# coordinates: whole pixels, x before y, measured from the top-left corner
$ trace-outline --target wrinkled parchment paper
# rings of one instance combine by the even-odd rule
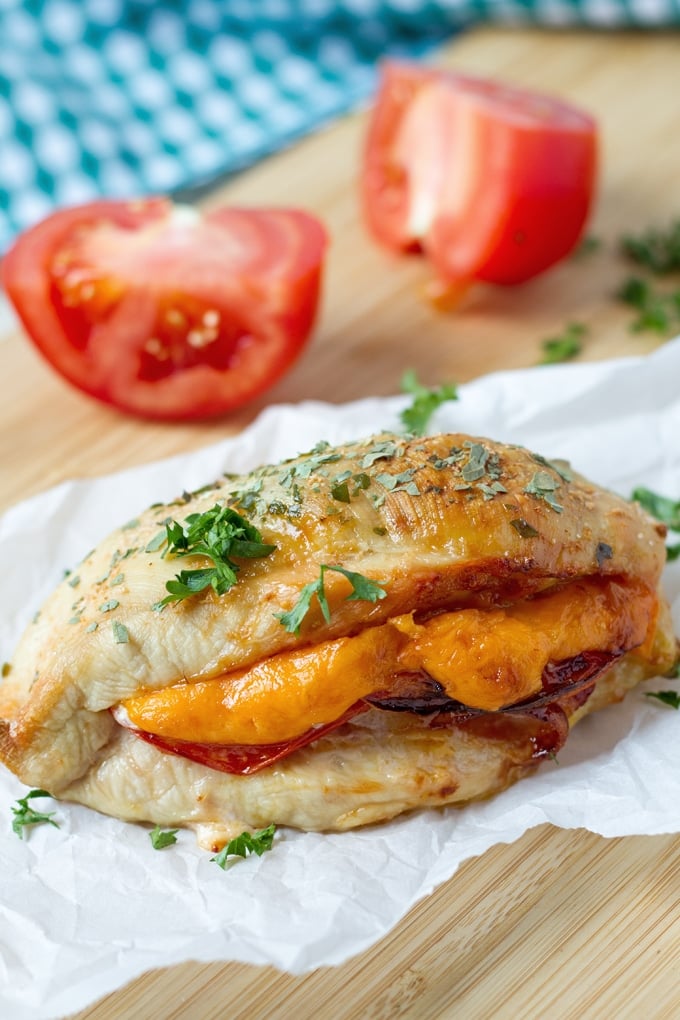
[[[432,810],[350,834],[324,836],[279,830],[272,853],[246,859],[223,873],[196,844],[192,833],[182,831],[177,845],[161,852],[153,851],[146,826],[120,823],[78,806],[39,801],[39,810],[55,809],[60,828],[37,825],[23,841],[11,831],[11,805],[26,789],[0,768],[0,1015],[22,1020],[59,1017],[81,1008],[148,969],[189,960],[232,960],[274,965],[293,974],[342,961],[376,943],[419,900],[453,875],[461,862],[546,821],[565,828],[582,827],[606,836],[680,831],[680,714],[635,690],[624,702],[580,723],[556,764],[547,762],[531,777],[488,802],[460,809]],[[637,484],[680,498],[680,338],[647,358],[497,373],[460,388],[460,401],[443,406],[433,421],[433,429],[457,430],[524,444],[550,457],[568,458],[579,471],[627,496]],[[67,483],[13,508],[0,521],[0,656],[9,660],[18,635],[66,568],[74,564],[107,532],[149,504],[208,483],[224,470],[237,471],[306,450],[322,438],[333,442],[399,426],[398,413],[409,401],[397,396],[336,407],[314,403],[270,408],[243,435],[193,453],[93,481]],[[673,600],[676,629],[680,623],[680,561],[667,567],[666,587]],[[647,691],[680,685],[666,679],[647,684]]]

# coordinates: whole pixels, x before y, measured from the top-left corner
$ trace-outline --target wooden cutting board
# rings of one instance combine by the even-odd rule
[[[602,242],[596,251],[569,261],[535,282],[509,290],[481,286],[469,292],[458,308],[444,313],[423,299],[429,271],[419,258],[396,260],[373,247],[359,223],[354,185],[364,122],[362,114],[348,118],[209,194],[205,203],[300,204],[323,216],[333,238],[319,331],[302,360],[261,402],[227,420],[190,426],[152,425],[123,418],[68,389],[43,364],[19,334],[8,327],[0,338],[5,385],[0,415],[0,509],[67,477],[93,475],[202,445],[242,429],[266,403],[314,398],[338,402],[366,395],[396,393],[404,368],[414,368],[423,382],[464,381],[490,370],[532,365],[541,357],[541,342],[575,320],[588,325],[583,359],[649,352],[661,342],[657,336],[630,333],[631,312],[613,296],[629,271],[616,251],[619,237],[680,214],[680,134],[676,99],[680,82],[680,40],[673,34],[611,34],[480,29],[462,36],[441,54],[443,64],[561,94],[589,108],[601,121],[603,148],[601,188],[591,233]],[[544,826],[465,865],[378,945],[342,966],[295,978],[264,968],[236,964],[188,965],[146,975],[78,1015],[79,1020],[164,1017],[176,1020],[297,1017],[364,1018],[542,1018],[679,1017],[680,997],[674,966],[680,938],[680,845],[674,836],[604,840],[582,831],[566,832]]]

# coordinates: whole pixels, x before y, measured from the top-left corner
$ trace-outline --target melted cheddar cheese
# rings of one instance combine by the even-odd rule
[[[448,696],[472,708],[495,712],[541,692],[545,667],[588,651],[621,653],[642,645],[652,635],[656,617],[657,596],[641,583],[583,580],[504,608],[456,610],[439,614],[421,623],[407,614],[351,636],[324,642],[316,646],[280,653],[249,668],[204,681],[184,683],[124,700],[122,707],[131,726],[157,736],[201,743],[236,744],[266,744],[290,740],[316,726],[332,723],[360,699],[389,689],[391,679],[406,672],[423,671],[441,684]]]

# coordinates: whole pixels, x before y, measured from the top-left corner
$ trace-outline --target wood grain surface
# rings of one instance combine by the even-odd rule
[[[650,351],[662,341],[654,335],[630,332],[631,313],[614,295],[629,271],[616,251],[619,237],[680,214],[679,36],[668,34],[610,34],[488,29],[464,34],[440,55],[441,63],[561,94],[589,108],[599,118],[603,143],[601,185],[591,233],[603,242],[595,252],[567,262],[535,282],[511,289],[477,287],[455,309],[440,311],[423,298],[429,271],[419,258],[395,260],[369,242],[358,219],[355,179],[365,120],[361,114],[342,121],[210,193],[205,203],[301,204],[323,216],[333,238],[322,314],[316,336],[298,365],[263,400],[229,419],[188,426],[148,424],[119,416],[71,390],[51,373],[16,330],[6,330],[0,342],[6,384],[0,415],[0,508],[70,476],[91,476],[206,444],[243,428],[266,403],[316,398],[334,402],[397,391],[404,368],[413,367],[425,382],[464,381],[490,370],[535,364],[541,356],[541,342],[575,319],[589,326],[582,358],[591,359]],[[640,837],[606,841],[589,833],[544,827],[466,864],[379,944],[342,966],[296,977],[241,964],[185,965],[148,974],[77,1015],[78,1020],[260,1018],[478,1018],[679,1018],[680,996],[675,969],[680,941],[680,846],[676,836]]]

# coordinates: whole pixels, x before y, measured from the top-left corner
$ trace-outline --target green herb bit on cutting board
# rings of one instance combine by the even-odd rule
[[[565,362],[576,357],[581,353],[583,345],[583,338],[588,334],[588,328],[582,323],[574,322],[567,325],[562,334],[545,339],[542,343],[543,356],[540,363],[544,365]]]

